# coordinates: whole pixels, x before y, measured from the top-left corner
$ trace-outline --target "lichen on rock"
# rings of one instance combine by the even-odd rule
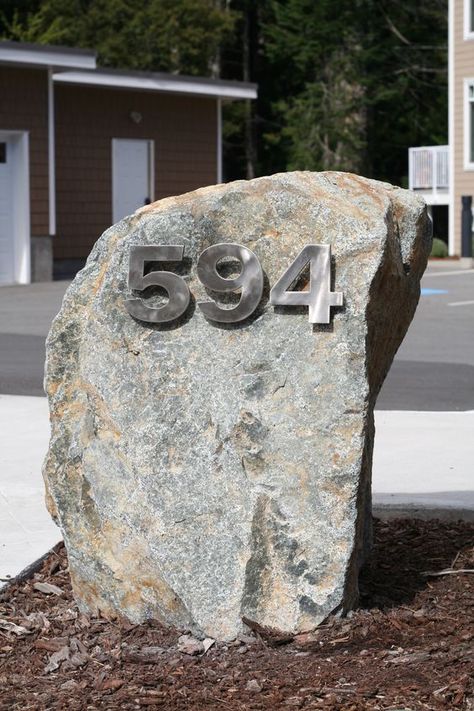
[[[371,466],[374,433],[373,410],[378,392],[415,311],[430,245],[430,224],[424,204],[414,193],[345,173],[290,173],[211,187],[149,205],[105,232],[68,290],[48,337],[45,383],[50,405],[52,437],[44,468],[48,508],[64,534],[75,595],[82,609],[122,615],[137,623],[151,617],[217,639],[231,639],[243,630],[242,617],[290,633],[312,630],[333,611],[348,611],[357,601],[357,575],[369,539]],[[265,274],[264,299],[254,315],[243,323],[221,325],[207,320],[193,302],[210,298],[196,276],[196,259],[207,246],[222,242],[243,244],[257,254]],[[128,265],[131,245],[184,244],[186,280],[194,300],[179,322],[160,326],[137,321],[126,311]],[[306,310],[272,307],[267,292],[306,244],[332,245],[334,290],[344,293],[344,306],[332,310],[331,324],[310,326]]]

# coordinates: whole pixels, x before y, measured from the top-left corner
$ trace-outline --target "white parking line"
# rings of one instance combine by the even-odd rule
[[[449,271],[429,272],[424,274],[422,278],[433,277],[440,277],[458,275],[463,275],[471,273],[474,273],[474,269],[461,269],[454,271]]]
[[[469,301],[464,301],[454,302],[448,303],[448,306],[459,306],[470,305],[474,305],[474,300],[467,300]]]

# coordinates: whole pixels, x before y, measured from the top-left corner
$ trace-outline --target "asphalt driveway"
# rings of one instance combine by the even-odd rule
[[[422,293],[415,317],[399,350],[377,401],[377,409],[392,410],[455,411],[474,410],[474,270],[461,270],[453,266],[452,262],[446,265],[436,262],[430,264],[422,281]]]
[[[59,310],[64,294],[69,282],[62,281],[47,283],[37,283],[25,286],[8,286],[0,287],[0,394],[10,394],[44,396],[43,385],[43,376],[45,353],[45,340],[52,320]]]
[[[454,262],[430,264],[422,283],[422,294],[417,312],[379,396],[377,410],[452,411],[474,410],[474,270],[459,270]],[[59,309],[63,295],[69,282],[57,282],[0,288],[0,394],[43,395],[44,342],[52,319]]]

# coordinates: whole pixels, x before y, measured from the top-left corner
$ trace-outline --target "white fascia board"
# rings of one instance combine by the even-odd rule
[[[203,96],[232,99],[257,99],[257,91],[255,87],[235,86],[203,81],[186,81],[179,78],[165,78],[134,76],[96,72],[67,71],[53,74],[54,82],[59,83],[129,89]]]
[[[46,51],[38,51],[30,49],[0,46],[0,63],[5,63],[21,65],[78,69],[85,69],[94,70],[96,67],[96,60],[95,55],[89,55],[80,53],[76,54],[69,52],[54,51],[50,52]]]
[[[49,197],[49,234],[53,237],[56,233],[56,191],[55,168],[55,117],[54,94],[54,89],[52,77],[52,70],[48,68],[48,175]]]

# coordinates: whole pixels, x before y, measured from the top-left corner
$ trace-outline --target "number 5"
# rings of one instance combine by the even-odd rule
[[[309,323],[330,323],[330,306],[341,306],[343,302],[343,294],[339,292],[331,292],[331,272],[330,268],[331,262],[331,250],[330,245],[306,245],[270,291],[270,303],[274,305],[283,305],[288,306],[305,305],[309,306]],[[289,289],[296,281],[301,272],[309,261],[310,267],[310,283],[308,291],[289,291]]]
[[[179,262],[183,260],[184,247],[177,245],[163,245],[159,246],[131,246],[129,268],[128,285],[130,289],[142,291],[151,286],[158,286],[163,288],[167,291],[169,299],[167,303],[160,307],[148,307],[141,298],[127,299],[125,305],[129,313],[134,317],[140,320],[152,323],[165,323],[176,319],[186,311],[190,300],[190,291],[185,281],[179,275],[166,271],[152,271],[144,276],[144,270],[146,262]]]

